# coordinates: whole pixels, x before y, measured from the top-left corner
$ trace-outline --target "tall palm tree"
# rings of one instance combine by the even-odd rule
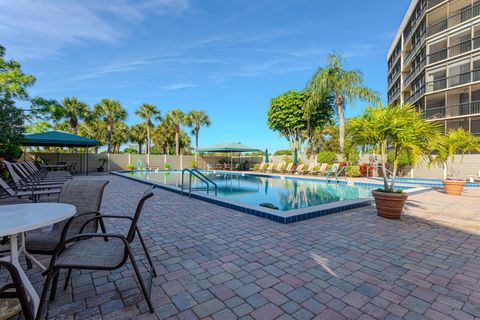
[[[135,112],[136,115],[143,119],[145,119],[147,138],[146,151],[147,154],[150,154],[151,138],[152,119],[154,118],[159,119],[160,117],[160,111],[156,106],[152,104],[147,104],[145,103],[141,105],[140,106]]]
[[[165,154],[169,155],[171,150],[170,146],[174,144],[175,136],[174,127],[170,118],[167,115],[159,125],[154,128],[152,136],[155,146],[157,150],[162,150]]]
[[[329,55],[327,67],[318,69],[308,84],[308,86],[312,91],[312,95],[309,104],[320,101],[326,93],[334,96],[339,118],[339,137],[340,151],[343,152],[345,144],[345,102],[350,104],[357,100],[362,100],[374,103],[379,102],[378,94],[369,88],[364,86],[363,74],[357,70],[346,70],[343,65],[342,57],[335,53]]]
[[[172,122],[175,134],[175,154],[179,156],[180,150],[180,135],[181,125],[183,125],[188,124],[187,117],[187,116],[184,112],[179,109],[173,109],[168,112],[167,116],[170,120]]]
[[[137,124],[130,127],[130,141],[138,144],[138,149],[140,155],[142,152],[142,146],[145,142],[145,138],[147,135],[147,129],[146,125],[142,123],[143,124]]]
[[[211,123],[210,119],[208,116],[205,111],[201,110],[193,109],[195,110],[191,110],[188,114],[187,121],[189,126],[192,127],[192,134],[195,135],[195,143],[196,149],[198,149],[199,133],[200,130],[202,126],[210,127]]]
[[[81,101],[75,97],[66,97],[61,101],[63,102],[56,107],[53,112],[53,116],[54,120],[58,121],[67,120],[73,133],[77,135],[78,133],[78,126],[80,120],[85,120],[89,117],[90,113],[90,109],[87,103]]]
[[[108,99],[102,99],[99,103],[95,105],[94,110],[94,115],[105,122],[107,126],[107,152],[110,153],[112,144],[112,129],[115,122],[125,120],[127,117],[127,113],[126,111],[118,100]]]

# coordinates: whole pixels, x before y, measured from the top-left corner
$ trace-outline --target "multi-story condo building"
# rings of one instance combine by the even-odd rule
[[[455,128],[462,128],[480,136],[480,0],[412,0],[410,6],[388,53],[388,99],[390,103],[400,102],[413,104],[424,113],[426,119],[438,122],[443,128],[445,132]]]

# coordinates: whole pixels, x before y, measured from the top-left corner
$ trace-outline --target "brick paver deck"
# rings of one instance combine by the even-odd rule
[[[470,319],[480,318],[480,191],[468,191],[466,196],[455,198],[433,191],[411,197],[407,213],[400,222],[378,218],[373,207],[352,210],[289,225],[284,225],[156,189],[155,197],[147,202],[140,225],[154,259],[159,276],[155,279],[152,296],[156,314],[149,313],[129,266],[114,272],[74,272],[72,287],[64,291],[60,282],[56,300],[47,307],[49,319],[236,319]],[[132,214],[138,198],[146,186],[120,177],[90,177],[90,179],[109,179],[102,208],[104,214]],[[39,289],[43,281],[38,268],[28,271]],[[108,224],[106,229],[125,230],[126,224]]]

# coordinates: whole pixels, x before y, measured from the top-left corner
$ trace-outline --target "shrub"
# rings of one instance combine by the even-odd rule
[[[191,160],[190,163],[191,168],[197,168],[197,161],[195,160]]]
[[[337,160],[337,154],[336,152],[328,151],[323,151],[319,153],[317,157],[317,162],[320,163],[335,163]]]
[[[346,171],[347,176],[352,177],[361,177],[361,173],[360,168],[359,166],[347,166]]]
[[[170,163],[166,163],[164,167],[166,170],[170,170],[172,167]]]
[[[290,150],[278,150],[273,154],[276,156],[288,155],[292,155],[292,151]]]
[[[362,177],[371,177],[373,174],[373,167],[371,167],[369,163],[362,163],[359,167],[360,173]]]
[[[20,158],[23,152],[20,146],[15,144],[2,144],[4,145],[0,145],[0,157],[10,162],[12,162]]]
[[[135,169],[135,165],[133,163],[129,163],[127,166],[127,169],[130,170],[134,170]]]
[[[255,171],[258,171],[260,164],[254,164],[253,168],[254,168]]]

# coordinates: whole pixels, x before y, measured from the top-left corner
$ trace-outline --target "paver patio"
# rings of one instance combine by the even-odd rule
[[[480,318],[480,190],[470,190],[460,199],[434,191],[412,196],[405,216],[400,222],[378,218],[373,207],[366,207],[288,225],[284,225],[157,189],[153,198],[147,202],[140,222],[140,226],[155,261],[159,276],[155,278],[152,293],[155,314],[149,313],[129,265],[115,272],[74,272],[71,287],[64,292],[60,281],[56,300],[48,305],[48,319],[237,319],[471,319]],[[131,215],[145,185],[115,176],[89,177],[89,179],[109,179],[102,208],[102,213]],[[28,271],[39,291],[44,281],[38,267]],[[117,222],[107,224],[107,230],[126,230],[126,224]]]

